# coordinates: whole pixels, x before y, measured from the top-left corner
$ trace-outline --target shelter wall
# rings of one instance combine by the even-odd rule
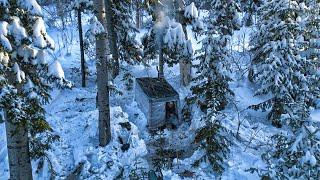
[[[150,120],[149,126],[152,128],[152,127],[156,127],[161,125],[165,123],[165,115],[166,111],[165,108],[166,102],[154,102],[152,103],[151,103]]]
[[[135,99],[138,105],[138,106],[144,114],[145,116],[148,120],[149,122],[150,116],[150,102],[148,96],[146,95],[138,84],[136,84],[135,91]]]

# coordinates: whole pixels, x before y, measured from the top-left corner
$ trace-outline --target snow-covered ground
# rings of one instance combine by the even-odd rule
[[[67,55],[64,49],[52,56],[48,56],[48,61],[52,62],[54,58],[59,60],[64,69],[66,78],[74,82],[76,86],[71,90],[64,90],[54,89],[51,94],[53,100],[46,106],[47,118],[56,134],[60,136],[60,140],[54,143],[52,148],[48,153],[48,157],[53,165],[57,180],[65,178],[78,167],[82,166],[82,177],[88,179],[113,179],[123,173],[127,180],[129,172],[135,168],[135,163],[147,168],[151,166],[148,156],[152,150],[149,144],[153,141],[146,127],[147,121],[134,99],[134,91],[126,91],[120,77],[113,82],[123,92],[122,96],[113,94],[111,98],[111,116],[112,142],[104,148],[98,146],[98,112],[96,108],[95,63],[91,59],[87,62],[91,76],[88,77],[88,88],[80,88],[80,75],[78,70],[80,63],[80,57],[76,33],[74,33],[74,43],[70,44],[71,54]],[[265,118],[266,113],[246,109],[251,105],[262,101],[262,97],[253,97],[255,87],[237,72],[233,72],[234,81],[231,85],[235,93],[235,103],[230,105],[225,111],[226,117],[224,122],[229,130],[235,137],[238,131],[239,137],[234,139],[229,159],[225,160],[228,166],[221,178],[227,180],[238,179],[258,179],[258,175],[245,172],[249,167],[264,167],[260,155],[271,135],[279,130],[273,127]],[[172,170],[163,170],[164,179],[180,179],[178,173],[187,170],[194,173],[192,179],[215,179],[215,175],[207,164],[203,163],[197,169],[191,166],[195,159],[204,152],[196,151],[187,157],[174,160]],[[174,132],[166,129],[164,136],[177,148],[185,148],[190,147],[197,124],[196,117],[190,125],[184,124]],[[0,180],[9,178],[5,130],[4,124],[0,124]],[[176,65],[172,67],[166,67],[165,75],[167,79],[179,93],[183,105],[183,99],[189,92],[188,88],[179,86],[179,67]],[[145,76],[154,77],[158,74],[154,64],[149,67],[145,67],[141,65],[134,66],[130,70],[136,78]],[[50,175],[48,163],[45,163],[43,170],[33,173],[36,179],[48,179]],[[57,43],[61,41],[62,34],[55,30],[47,30]],[[119,136],[130,143],[130,148],[126,151],[121,150],[122,145],[119,141]],[[239,41],[236,37],[246,33],[246,39],[250,30],[242,29],[235,37],[235,45]],[[312,115],[313,119],[319,121],[320,110],[315,110]],[[130,131],[118,123],[130,122],[131,128]],[[200,47],[196,40],[192,39],[195,49]],[[235,54],[235,58],[249,58],[244,55]],[[34,171],[36,170],[37,161],[33,161]],[[245,62],[239,66],[246,66]],[[242,47],[237,46],[240,51]]]

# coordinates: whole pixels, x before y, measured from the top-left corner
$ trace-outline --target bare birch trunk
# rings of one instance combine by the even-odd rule
[[[110,142],[111,138],[110,118],[109,95],[108,78],[109,80],[108,73],[108,69],[107,62],[109,59],[110,50],[108,45],[108,37],[107,33],[97,35],[96,40],[96,55],[97,61],[96,65],[97,71],[97,87],[98,91],[97,96],[97,101],[99,112],[99,140],[100,146],[106,146]],[[95,13],[97,18],[103,25],[106,29],[106,14],[104,0],[94,0]]]
[[[119,52],[118,53],[117,39],[118,41],[117,35],[115,30],[115,26],[113,17],[111,0],[105,0],[106,20],[106,27],[109,37],[109,41],[111,53],[113,57],[113,65],[112,72],[113,78],[114,78],[119,75],[120,71]]]
[[[22,123],[18,124],[11,122],[15,119],[9,119],[8,115],[7,110],[4,110],[4,114],[6,130],[7,144],[9,164],[10,174],[10,180],[33,180],[32,173],[32,169],[30,156],[29,151],[29,142],[27,125]],[[14,82],[16,77],[10,71],[8,74],[9,81]],[[18,85],[17,88],[20,93],[23,85]]]
[[[30,157],[29,150],[29,146],[28,131],[26,126],[19,126],[16,124],[9,122],[11,121],[7,119],[6,113],[5,112],[5,116],[6,122],[5,120],[6,132],[7,139],[8,155],[9,163],[10,175],[10,179],[13,180],[32,180],[32,170]]]

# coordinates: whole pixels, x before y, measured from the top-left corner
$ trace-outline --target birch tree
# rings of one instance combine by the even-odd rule
[[[97,87],[98,91],[97,96],[97,101],[99,112],[99,140],[100,146],[105,146],[109,143],[111,139],[110,118],[109,96],[109,92],[108,81],[109,80],[108,73],[108,65],[107,65],[111,58],[110,54],[108,34],[104,31],[107,27],[106,22],[106,11],[105,7],[106,7],[104,0],[94,0],[94,4],[95,14],[97,18],[97,22],[95,24],[95,28],[99,28],[95,31],[96,33],[96,55],[97,83]]]

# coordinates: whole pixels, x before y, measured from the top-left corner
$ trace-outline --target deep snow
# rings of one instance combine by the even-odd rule
[[[63,75],[61,71],[52,73],[59,76],[64,75],[76,85],[72,90],[62,90],[54,89],[51,94],[53,100],[46,106],[47,118],[55,132],[61,137],[59,141],[53,144],[53,148],[47,153],[54,167],[58,179],[62,179],[68,176],[80,162],[84,163],[82,177],[88,179],[112,179],[121,174],[123,168],[124,175],[128,177],[129,172],[134,168],[133,164],[139,163],[146,168],[151,167],[148,157],[153,150],[149,144],[152,140],[146,126],[147,121],[134,99],[134,92],[126,90],[120,76],[112,83],[125,93],[121,96],[112,93],[111,101],[112,141],[106,148],[98,147],[97,131],[98,115],[95,103],[96,94],[95,77],[95,63],[87,58],[87,62],[91,76],[88,77],[88,88],[80,88],[80,76],[78,68],[80,64],[80,55],[75,34],[74,41],[71,45],[71,55],[67,55],[66,50],[57,51],[46,59],[51,63],[58,57],[64,71]],[[253,97],[255,88],[245,77],[236,70],[232,75],[234,81],[231,86],[235,93],[235,103],[229,105],[225,111],[226,117],[224,121],[229,131],[235,136],[240,122],[239,139],[234,138],[229,159],[225,159],[228,166],[221,179],[231,180],[236,179],[258,179],[257,175],[244,171],[251,167],[264,167],[260,156],[271,135],[279,130],[273,127],[265,118],[266,113],[247,109],[251,105],[262,101],[263,97]],[[185,170],[194,172],[194,178],[201,179],[215,179],[215,174],[210,170],[210,166],[206,163],[202,163],[198,169],[191,166],[192,162],[204,152],[197,150],[184,159],[174,159],[172,170],[163,170],[165,179],[181,179],[177,174]],[[190,126],[184,124],[174,132],[166,130],[164,135],[169,141],[169,145],[180,149],[188,147],[192,142],[195,131],[201,124],[199,115],[195,112]],[[5,127],[3,122],[0,126],[0,180],[9,178],[6,144]],[[179,86],[179,66],[174,66],[165,68],[165,74],[167,79],[180,94],[182,108],[184,104],[183,99],[189,92],[188,88]],[[156,62],[151,62],[150,68],[139,65],[129,68],[135,77],[141,77],[148,76],[153,77],[157,76]],[[235,34],[233,46],[240,52],[243,47],[247,48],[248,35],[251,30],[243,29]],[[33,172],[35,179],[49,179],[49,175],[47,162],[44,169],[39,173]],[[128,151],[122,153],[121,146],[118,140],[119,136],[124,137],[131,145]],[[249,56],[239,53],[234,53],[235,60],[246,59],[238,67],[246,68]],[[49,35],[57,42],[63,35],[55,30],[48,30]],[[129,131],[121,127],[119,122],[130,122],[132,129]],[[320,110],[315,110],[312,114],[313,119],[319,122]],[[190,37],[195,49],[201,47],[194,38]],[[244,47],[239,45],[239,40],[241,36],[246,38]],[[36,168],[37,161],[33,161],[34,171]],[[141,37],[142,33],[136,37]]]

